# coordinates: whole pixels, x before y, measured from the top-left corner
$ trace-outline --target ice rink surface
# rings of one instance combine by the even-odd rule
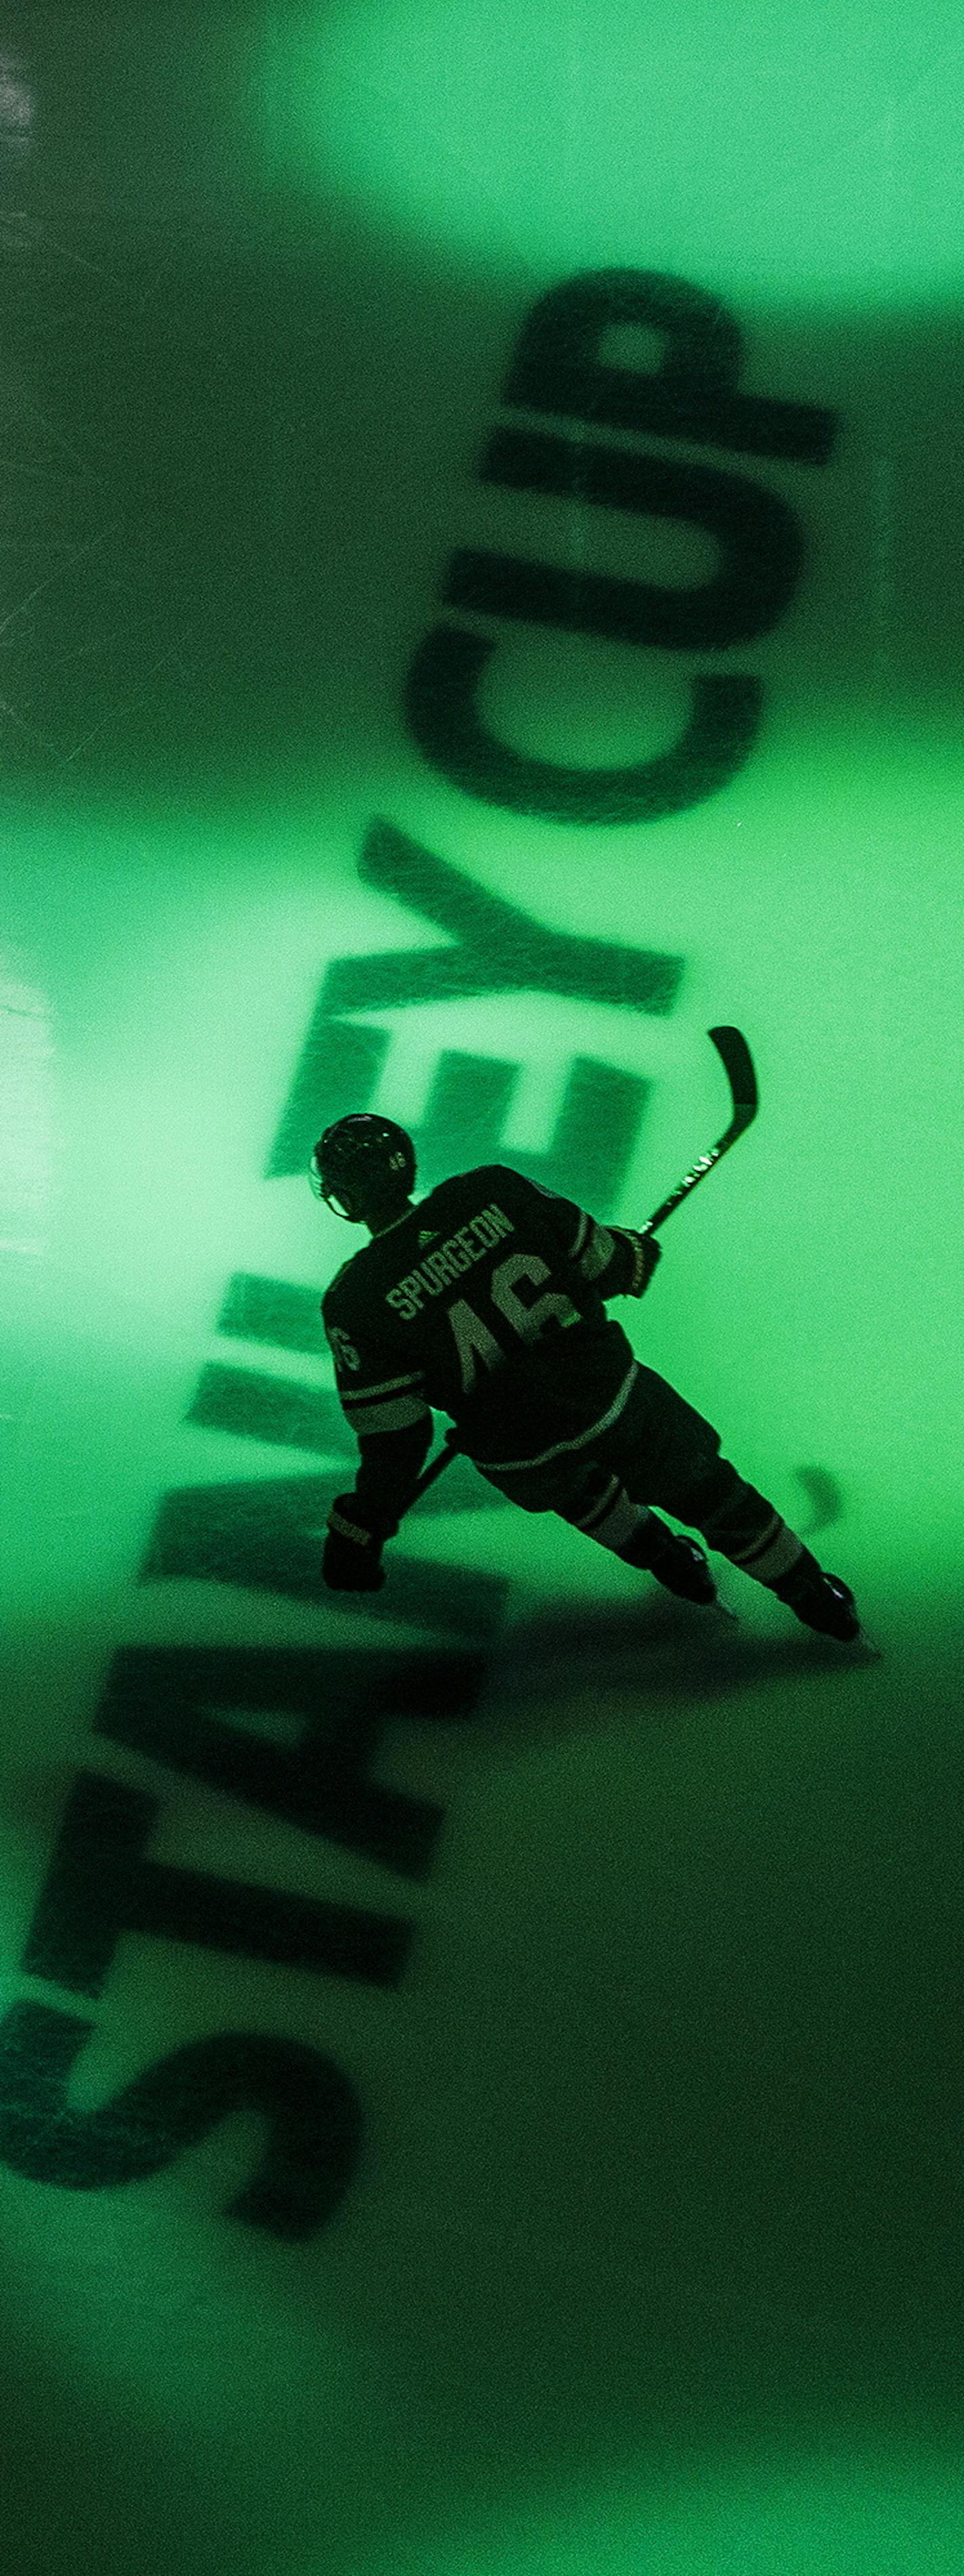
[[[308,0],[20,5],[0,40],[0,720],[1,2210],[0,2489],[10,2576],[499,2576],[960,2576],[962,2327],[960,1037],[960,129],[964,39],[942,6],[619,7],[614,0]],[[726,1088],[706,1030],[744,1031],[761,1085],[755,1125],[671,1220],[646,1300],[612,1305],[636,1352],[719,1428],[725,1451],[856,1598],[878,1654],[835,1647],[717,1555],[726,1619],[683,1603],[554,1516],[518,1511],[457,1459],[389,1542],[382,1593],[332,1593],[319,1572],[327,1514],[358,1464],[319,1319],[322,1290],[362,1240],[307,1188],[314,1139],[353,1108],[391,1115],[414,1137],[420,1194],[450,1172],[504,1162],[611,1225],[637,1228],[726,1123]]]

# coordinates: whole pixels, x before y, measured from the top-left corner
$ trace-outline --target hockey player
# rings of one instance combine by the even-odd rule
[[[720,1434],[659,1375],[641,1363],[604,1300],[645,1294],[661,1254],[655,1237],[599,1223],[584,1208],[497,1162],[452,1175],[414,1205],[415,1157],[411,1137],[391,1120],[363,1112],[338,1119],[318,1140],[310,1163],[314,1193],[372,1237],[335,1275],[320,1306],[341,1405],[361,1450],[354,1491],[337,1497],[329,1515],[322,1572],[330,1588],[373,1591],[383,1585],[382,1545],[396,1534],[431,1446],[434,1408],[448,1414],[480,1475],[529,1512],[553,1511],[682,1598],[708,1605],[718,1597],[707,1557],[695,1540],[675,1535],[649,1506],[656,1502],[781,1600],[809,1627],[845,1642],[861,1636],[853,1592],[826,1572],[769,1501],[720,1454]]]

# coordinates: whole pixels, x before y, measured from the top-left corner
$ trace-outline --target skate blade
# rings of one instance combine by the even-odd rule
[[[863,1660],[883,1660],[883,1651],[865,1631],[861,1630],[856,1638],[850,1642],[850,1653],[860,1653]]]
[[[853,1638],[835,1639],[827,1631],[812,1631],[816,1635],[820,1635],[825,1642],[834,1644],[840,1653],[848,1659],[860,1661],[883,1660],[883,1651],[870,1637],[862,1628]]]

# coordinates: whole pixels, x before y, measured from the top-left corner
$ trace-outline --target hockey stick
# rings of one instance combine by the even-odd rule
[[[731,1089],[733,1114],[730,1124],[708,1153],[702,1156],[639,1231],[644,1236],[655,1232],[754,1121],[758,1106],[758,1090],[754,1067],[746,1040],[735,1026],[721,1025],[707,1031],[726,1069]],[[443,1447],[420,1477],[412,1495],[412,1503],[424,1494],[460,1450],[459,1432],[454,1424],[445,1433]]]
[[[729,1079],[733,1105],[733,1116],[727,1129],[706,1155],[702,1156],[639,1231],[645,1235],[655,1231],[747,1129],[758,1112],[758,1090],[753,1062],[745,1039],[737,1028],[724,1025],[709,1029],[708,1034],[718,1051]]]

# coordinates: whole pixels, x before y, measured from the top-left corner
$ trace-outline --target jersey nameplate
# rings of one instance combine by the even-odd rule
[[[484,1257],[485,1253],[515,1230],[513,1222],[495,1202],[444,1241],[438,1249],[387,1293],[386,1302],[405,1320],[410,1320],[420,1313],[425,1297],[437,1297],[447,1285]]]

